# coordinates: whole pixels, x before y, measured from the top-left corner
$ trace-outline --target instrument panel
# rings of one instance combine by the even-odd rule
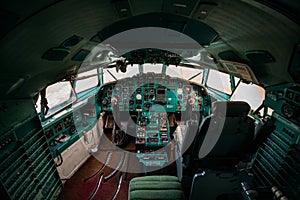
[[[166,112],[179,112],[186,111],[188,108],[193,111],[203,112],[205,114],[209,114],[210,99],[205,88],[201,85],[183,79],[171,77],[161,74],[148,73],[128,78],[122,79],[118,81],[105,84],[101,87],[98,96],[98,103],[102,111],[112,111],[112,107],[117,107],[119,111],[148,111],[155,107],[163,107]]]
[[[291,83],[290,84],[286,84],[273,86],[266,88],[266,97],[265,104],[279,114],[297,124],[300,124],[300,84]]]
[[[172,139],[172,131],[176,122],[171,116],[180,115],[180,120],[191,119],[197,111],[204,116],[208,116],[210,112],[210,98],[205,88],[201,85],[191,82],[187,80],[175,77],[171,77],[163,74],[156,74],[152,72],[138,75],[102,85],[97,95],[97,102],[101,112],[112,112],[117,113],[117,117],[121,117],[123,112],[129,112],[130,116],[123,117],[123,121],[131,117],[135,123],[135,129],[130,131],[135,134],[135,145],[137,152],[137,157],[140,162],[147,166],[161,166],[168,162],[167,154],[163,150],[159,153],[150,152],[159,149],[169,144]],[[120,119],[114,119],[117,121]]]

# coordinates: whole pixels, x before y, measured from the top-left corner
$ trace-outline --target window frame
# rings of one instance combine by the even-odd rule
[[[49,100],[49,96],[47,99],[47,89],[52,86],[59,83],[69,83],[70,89],[70,95],[68,99],[67,100],[55,105],[52,107],[50,108],[49,106],[46,113],[43,113],[41,109],[45,106],[40,103],[41,108],[40,109],[39,111],[37,107],[37,112],[39,112],[42,118],[42,120],[45,120],[51,117],[60,112],[71,105],[75,102],[76,102],[78,98],[76,93],[70,81],[60,81],[58,82],[57,82],[47,86],[45,89],[45,97],[48,103]],[[41,100],[41,95],[39,95],[38,101]],[[47,103],[47,107],[48,105]],[[63,105],[64,104],[66,105]]]

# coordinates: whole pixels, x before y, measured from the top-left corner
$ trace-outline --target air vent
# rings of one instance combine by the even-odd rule
[[[262,64],[275,62],[275,58],[267,51],[261,50],[254,50],[252,51],[248,51],[244,53],[248,59],[252,62],[256,64]]]
[[[82,49],[73,57],[72,58],[73,61],[80,61],[80,62],[84,61],[85,58],[89,55],[90,51],[88,50]]]
[[[78,43],[84,38],[74,35],[64,41],[60,46],[60,47],[64,48],[69,49],[78,44]]]
[[[238,62],[242,60],[240,58],[234,51],[230,50],[227,50],[229,51],[224,51],[219,53],[218,55],[222,60],[226,60]]]
[[[66,49],[62,48],[52,48],[48,50],[42,57],[42,59],[48,60],[51,61],[62,61],[65,57],[69,55],[70,51]]]

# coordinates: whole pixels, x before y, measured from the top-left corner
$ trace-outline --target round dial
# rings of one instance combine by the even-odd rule
[[[147,110],[149,110],[151,108],[151,104],[148,102],[147,101],[144,105],[144,109]]]
[[[177,90],[177,94],[180,95],[184,92],[183,91],[182,88],[178,88]]]
[[[112,97],[111,102],[112,105],[116,105],[118,101],[119,100],[115,97]]]
[[[137,100],[141,100],[142,99],[142,95],[141,94],[137,94],[136,97]]]
[[[284,103],[286,104],[283,104],[282,108],[282,112],[287,118],[291,118],[294,114],[294,109],[292,105],[288,103]]]
[[[102,100],[102,104],[105,105],[108,103],[107,99],[105,98]]]
[[[195,104],[196,101],[195,98],[192,97],[188,99],[188,103],[191,105]]]
[[[190,94],[191,92],[191,88],[189,86],[185,86],[184,89],[184,93],[186,94]]]

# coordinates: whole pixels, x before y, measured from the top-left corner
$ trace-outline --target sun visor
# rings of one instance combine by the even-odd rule
[[[219,61],[222,65],[228,72],[228,73],[232,74],[232,75],[247,81],[251,82],[255,84],[259,84],[258,80],[257,79],[251,69],[247,64],[235,62],[224,60],[219,60]]]

